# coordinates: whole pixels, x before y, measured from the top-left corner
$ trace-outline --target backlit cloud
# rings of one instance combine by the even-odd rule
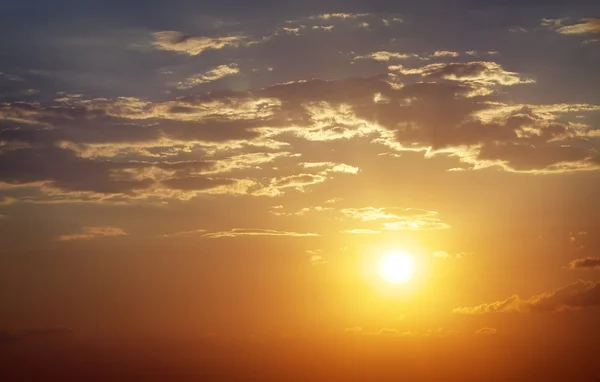
[[[361,59],[370,59],[381,62],[386,62],[392,60],[404,60],[414,58],[420,59],[419,55],[411,53],[402,53],[383,51],[379,51],[367,55],[359,56],[355,57],[356,60]]]
[[[266,229],[247,229],[235,228],[228,231],[212,232],[204,234],[203,237],[210,239],[225,238],[231,238],[247,236],[277,236],[300,237],[314,237],[319,235],[315,233],[300,233],[296,232],[282,231]]]
[[[419,75],[427,79],[440,79],[478,83],[487,85],[494,84],[509,86],[520,84],[530,84],[536,82],[531,79],[522,76],[516,73],[507,71],[500,65],[494,62],[484,61],[475,61],[466,63],[440,63],[430,64],[420,68],[412,69],[408,69],[401,66],[389,66],[390,70],[399,72],[406,75]]]
[[[250,43],[246,37],[238,35],[236,36],[219,36],[215,37],[187,35],[181,32],[175,31],[162,31],[153,33],[154,40],[154,45],[156,49],[194,56],[202,53],[207,50],[216,50],[228,47],[235,47]]]
[[[178,89],[188,89],[204,83],[212,82],[223,78],[229,76],[235,75],[239,73],[238,67],[234,63],[229,65],[221,65],[217,67],[200,74],[193,75],[178,83],[177,86]]]
[[[527,299],[523,299],[516,295],[512,296],[505,300],[471,307],[466,307],[454,309],[454,313],[465,314],[478,314],[516,312],[557,312],[566,310],[590,308],[600,306],[600,283],[589,281],[578,280],[578,281],[552,292],[535,295]]]
[[[560,27],[556,32],[567,35],[599,34],[600,32],[600,18],[595,17],[593,18],[584,18],[578,23],[572,25],[568,25]]]
[[[96,226],[94,227],[84,227],[81,233],[68,234],[59,236],[56,240],[61,241],[88,240],[99,238],[108,237],[124,236],[128,234],[122,229],[117,227],[107,226]]]
[[[360,220],[364,222],[375,222],[379,223],[381,228],[387,230],[419,230],[442,229],[450,228],[450,226],[437,217],[437,212],[418,209],[385,208],[365,207],[363,208],[348,208],[341,210],[342,214],[350,218]]]

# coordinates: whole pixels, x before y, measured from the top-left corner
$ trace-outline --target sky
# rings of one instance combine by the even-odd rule
[[[101,2],[1,0],[0,13],[0,349],[17,380],[30,360],[46,365],[59,354],[94,368],[135,349],[125,363],[149,365],[148,359],[163,359],[155,380],[173,380],[172,369],[186,370],[176,380],[228,380],[241,376],[280,380],[375,379],[396,376],[440,380],[439,369],[458,380],[496,376],[500,380],[597,380],[600,376],[600,198],[600,5],[590,1],[240,1],[105,1]],[[381,272],[382,258],[399,253],[412,261],[409,279],[391,283]],[[48,366],[48,374],[68,370]]]

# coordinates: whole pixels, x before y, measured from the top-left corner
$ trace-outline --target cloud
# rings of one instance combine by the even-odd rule
[[[593,17],[591,18],[586,18],[582,19],[579,23],[560,27],[557,31],[558,33],[566,35],[575,35],[592,34],[596,34],[600,33],[600,18]]]
[[[573,270],[579,269],[590,270],[595,270],[600,269],[600,257],[589,257],[585,258],[582,258],[574,260],[573,261],[569,263],[569,268]]]
[[[600,136],[596,130],[578,120],[568,121],[574,115],[599,112],[600,106],[589,104],[513,104],[501,102],[490,93],[496,84],[509,84],[515,81],[500,66],[477,63],[435,64],[416,69],[397,68],[401,72],[416,71],[428,81],[398,84],[392,75],[331,81],[313,80],[283,84],[246,92],[225,91],[153,101],[131,97],[91,98],[61,94],[54,104],[10,102],[0,104],[0,181],[16,186],[29,185],[40,189],[40,196],[28,199],[107,200],[118,196],[120,201],[149,198],[188,200],[199,193],[274,196],[290,191],[303,191],[340,173],[356,174],[358,166],[332,160],[318,173],[299,172],[286,165],[285,172],[269,173],[276,165],[266,168],[264,164],[296,158],[302,153],[286,151],[300,147],[307,149],[341,140],[355,140],[364,145],[384,146],[383,150],[399,155],[404,151],[422,152],[424,157],[453,156],[465,164],[464,170],[476,170],[494,166],[502,170],[529,173],[556,173],[600,169],[600,157],[595,146]],[[398,220],[383,227],[364,227],[371,229],[405,229],[411,225]],[[190,156],[199,159],[186,164],[180,159]],[[236,171],[235,177],[222,175]]]
[[[497,330],[498,329],[494,328],[485,327],[480,329],[475,332],[478,335],[493,335],[497,334]]]
[[[321,255],[317,254],[312,254],[309,258],[309,260],[310,264],[314,265],[314,266],[326,264],[327,262]]]
[[[460,56],[460,53],[452,51],[441,50],[437,50],[432,56],[433,57],[456,57]]]
[[[363,332],[363,328],[361,327],[348,327],[350,328],[345,328],[344,331],[349,333],[356,334],[361,334]]]
[[[430,64],[420,68],[412,69],[407,69],[400,65],[388,67],[392,71],[397,71],[406,75],[419,75],[428,79],[443,79],[447,80],[468,82],[486,85],[496,85],[511,86],[519,84],[530,84],[535,82],[516,73],[507,71],[500,65],[494,62],[484,61],[474,61],[466,63],[440,63]]]
[[[319,234],[313,233],[302,233],[285,231],[281,231],[266,229],[249,229],[235,228],[228,231],[214,232],[208,233],[203,235],[203,237],[211,239],[222,238],[228,238],[246,236],[277,236],[300,237],[311,237],[320,236]]]
[[[381,223],[382,228],[388,230],[425,230],[446,229],[451,227],[436,216],[438,212],[409,208],[404,209],[400,208],[385,208],[365,207],[363,208],[350,208],[342,209],[341,213],[347,217],[365,222],[376,222]]]
[[[24,79],[17,75],[0,72],[0,80],[4,80],[18,82],[24,81]]]
[[[154,45],[156,49],[194,56],[198,55],[207,50],[216,50],[228,47],[237,47],[248,43],[248,39],[243,36],[219,36],[215,37],[187,35],[177,31],[161,31],[153,33],[154,41]]]
[[[382,233],[380,231],[368,229],[348,229],[350,230],[345,230],[341,231],[341,233],[354,234],[365,235],[378,234]]]
[[[236,181],[232,179],[219,179],[197,176],[192,177],[176,178],[165,179],[160,182],[171,189],[187,191],[213,189],[225,185],[231,185]]]
[[[354,174],[358,174],[360,168],[342,163],[328,162],[303,162],[298,164],[305,168],[326,168],[324,172],[332,172]]]
[[[290,188],[294,188],[300,191],[304,191],[306,186],[312,185],[323,182],[327,179],[324,175],[310,174],[298,174],[282,177],[272,179],[269,186],[265,189],[271,192],[280,193],[280,189]]]
[[[359,56],[355,57],[355,60],[362,59],[370,59],[381,62],[386,62],[392,60],[402,60],[414,58],[421,59],[419,55],[411,53],[402,53],[383,51],[377,51],[367,55]]]
[[[283,206],[275,206],[271,208],[275,211],[269,211],[269,213],[275,216],[303,216],[308,213],[315,212],[319,212],[332,211],[333,209],[332,207],[314,206],[301,208],[301,209],[294,212],[288,212],[282,211]]]
[[[312,16],[311,15],[310,19],[319,19],[323,20],[340,19],[345,20],[349,19],[352,20],[369,16],[369,14],[365,13],[325,13],[327,14],[323,14]]]
[[[31,183],[41,181],[47,181],[47,186],[73,191],[90,191],[100,193],[122,193],[127,194],[139,189],[148,188],[153,181],[148,178],[135,176],[126,170],[144,166],[139,164],[94,161],[78,157],[74,151],[57,148],[43,148],[33,149],[26,148],[14,150],[0,151],[0,180],[10,183],[17,184]]]
[[[172,237],[191,236],[200,234],[204,234],[208,231],[204,229],[196,229],[196,230],[177,232],[169,234],[164,234],[163,237],[167,238]]]
[[[212,82],[223,78],[229,76],[235,75],[239,73],[239,70],[236,64],[230,64],[228,65],[221,65],[205,72],[200,74],[196,74],[187,78],[176,85],[177,88],[182,90],[191,88],[200,85],[200,84]]]
[[[516,295],[512,296],[505,300],[472,307],[464,307],[454,309],[454,313],[463,314],[483,314],[505,312],[557,312],[568,310],[581,309],[595,307],[600,307],[600,283],[589,281],[578,280],[575,282],[552,292],[535,295],[525,300]]]
[[[97,226],[95,227],[84,227],[81,233],[62,235],[57,238],[58,241],[90,240],[93,239],[105,237],[113,237],[129,235],[122,229],[117,227],[107,226]]]

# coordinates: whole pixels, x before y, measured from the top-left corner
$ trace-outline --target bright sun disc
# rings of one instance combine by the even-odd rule
[[[405,283],[411,280],[416,270],[414,260],[409,254],[402,252],[392,252],[385,255],[378,263],[378,270],[381,277],[386,281],[393,284],[398,284]]]

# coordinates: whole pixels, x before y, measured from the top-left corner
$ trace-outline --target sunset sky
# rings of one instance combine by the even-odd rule
[[[593,381],[600,376],[600,32],[600,4],[589,1],[266,1],[82,1],[2,0],[0,8],[0,347],[21,346],[33,337],[67,336],[78,341],[195,340],[217,347],[235,340],[273,356],[280,341],[298,341],[283,356],[300,369],[320,351],[335,356],[353,349],[381,351],[389,363],[445,359],[457,376],[481,377],[485,372],[472,364],[482,363],[511,375],[542,376],[545,363],[560,380]],[[394,270],[395,256],[411,268]],[[394,282],[394,272],[408,272]]]

